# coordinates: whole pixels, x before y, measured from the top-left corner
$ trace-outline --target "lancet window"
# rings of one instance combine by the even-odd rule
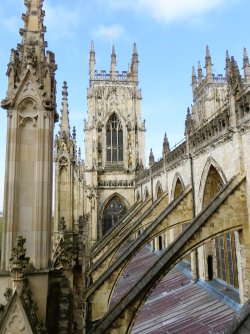
[[[123,162],[123,131],[121,123],[119,119],[116,115],[117,114],[113,114],[110,118],[107,124],[106,129],[106,143],[107,151],[106,149],[107,154],[106,158],[107,162],[117,164],[115,163],[119,163]]]
[[[104,210],[103,215],[102,234],[103,235],[107,233],[114,225],[118,223],[118,222],[126,212],[126,208],[124,204],[121,199],[117,196],[114,196],[107,204]]]

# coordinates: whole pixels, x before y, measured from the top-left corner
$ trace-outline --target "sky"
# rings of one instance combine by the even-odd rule
[[[48,43],[48,49],[55,52],[58,69],[56,74],[57,84],[57,107],[59,113],[61,106],[61,88],[64,80],[68,81],[70,120],[71,126],[75,125],[77,130],[77,144],[84,151],[83,123],[87,115],[86,93],[89,81],[88,70],[89,49],[91,40],[95,42],[96,60],[96,69],[109,71],[110,63],[111,45],[115,45],[117,57],[117,71],[127,70],[132,54],[133,43],[136,42],[139,56],[139,79],[142,92],[142,118],[146,120],[146,158],[152,147],[156,161],[161,156],[163,137],[167,133],[171,147],[183,139],[186,110],[192,103],[191,74],[193,65],[197,68],[198,60],[204,66],[206,45],[209,45],[212,58],[214,74],[224,73],[226,49],[234,57],[242,69],[243,48],[245,47],[250,51],[249,26],[250,0],[97,0],[44,0],[46,33],[45,38]],[[1,0],[0,5],[0,99],[5,98],[7,86],[6,71],[11,49],[22,41],[18,29],[24,26],[20,16],[25,12],[24,0]],[[6,137],[6,110],[0,109],[0,211],[2,210],[4,181]],[[54,133],[58,131],[57,124]]]

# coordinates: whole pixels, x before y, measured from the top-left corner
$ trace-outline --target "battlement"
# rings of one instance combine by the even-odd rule
[[[103,81],[111,80],[111,74],[105,70],[101,70],[99,73],[96,69],[94,72],[94,76],[92,80],[105,80]],[[115,73],[114,80],[121,81],[126,81],[130,79],[131,79],[131,75],[130,77],[127,71],[121,71],[123,72],[116,71]]]

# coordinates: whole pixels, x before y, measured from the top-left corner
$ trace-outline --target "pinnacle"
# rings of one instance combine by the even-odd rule
[[[95,52],[94,46],[94,42],[92,39],[90,47],[90,52]]]
[[[195,77],[196,77],[195,66],[192,66],[192,76]]]
[[[211,57],[210,52],[209,46],[207,44],[206,49],[206,55],[207,59],[209,57]]]
[[[137,47],[135,42],[134,41],[133,48],[133,54],[137,54]]]

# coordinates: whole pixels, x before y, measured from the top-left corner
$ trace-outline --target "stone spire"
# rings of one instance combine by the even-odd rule
[[[44,12],[42,8],[43,0],[25,0],[26,12],[23,16],[24,26],[20,31],[22,39],[16,50],[11,50],[11,57],[7,72],[8,80],[7,97],[2,101],[2,105],[12,117],[8,117],[6,153],[7,151],[5,182],[4,215],[4,225],[2,237],[1,268],[4,270],[8,269],[11,250],[17,236],[21,235],[27,239],[27,254],[36,270],[42,270],[47,269],[50,258],[51,234],[50,228],[51,224],[52,206],[53,138],[54,124],[58,117],[56,110],[56,86],[55,73],[56,67],[54,53],[45,50],[47,45],[44,39],[45,28],[43,24]],[[24,154],[29,146],[31,153],[28,160],[23,158]],[[18,138],[15,143],[9,138]],[[18,169],[18,174],[10,172]],[[31,121],[33,127],[29,126]]]
[[[163,155],[165,155],[169,153],[170,152],[170,148],[168,138],[166,133],[165,132],[163,143]]]
[[[114,45],[112,46],[111,61],[110,77],[111,80],[115,80],[116,78],[116,54]]]
[[[230,64],[229,75],[227,79],[229,84],[230,84],[233,90],[236,95],[236,91],[243,89],[242,84],[242,79],[240,73],[239,68],[236,61],[235,60],[233,56],[231,58]]]
[[[149,158],[149,166],[152,167],[153,166],[155,162],[154,155],[151,147]]]
[[[138,67],[139,63],[137,50],[136,43],[134,43],[133,50],[132,58],[131,69],[133,81],[138,82]]]
[[[35,55],[41,61],[43,61],[45,56],[45,49],[47,44],[44,40],[44,33],[46,32],[46,28],[43,24],[43,18],[45,14],[42,7],[43,0],[28,0],[24,1],[26,8],[26,14],[22,14],[22,18],[24,22],[24,28],[19,30],[22,37],[22,42],[23,50],[27,59],[27,61],[34,62]],[[32,47],[33,54],[28,53]]]
[[[212,82],[213,80],[212,66],[212,62],[209,48],[207,45],[206,50],[205,64],[206,70],[206,78],[208,82]]]
[[[230,64],[230,59],[229,52],[230,51],[226,50],[226,61],[225,59],[226,65],[225,69],[226,73],[226,78],[228,79],[230,75],[230,69],[231,65]]]
[[[76,140],[76,130],[75,126],[73,126],[72,137],[75,142]]]
[[[198,63],[198,82],[199,84],[202,83],[203,77],[202,69],[200,61]]]
[[[70,136],[69,114],[68,107],[68,88],[67,83],[68,82],[64,81],[62,89],[62,105],[61,116],[60,121],[61,119],[60,126],[60,132],[62,137],[64,137],[69,138]]]
[[[244,48],[244,52],[243,63],[244,74],[246,82],[250,82],[250,66],[247,50],[248,49]]]
[[[187,111],[185,123],[185,136],[187,136],[192,131],[193,123],[192,117],[189,106],[187,109]]]
[[[94,79],[95,67],[95,56],[94,43],[95,42],[91,41],[90,51],[89,66],[89,73],[90,79]]]
[[[55,109],[55,78],[54,78],[56,67],[54,53],[48,51],[44,53],[48,43],[44,39],[44,34],[47,30],[43,24],[43,18],[45,14],[44,10],[42,8],[43,0],[26,0],[24,1],[26,8],[26,14],[21,15],[24,22],[24,28],[20,28],[20,34],[22,37],[22,42],[17,46],[17,50],[12,49],[11,53],[10,62],[8,65],[7,75],[9,78],[7,97],[2,102],[2,107],[7,108],[13,101],[19,86],[21,86],[24,77],[28,70],[31,70],[36,79],[40,90],[43,90],[42,94],[43,98],[43,105],[47,110],[51,110]],[[57,114],[55,114],[56,118],[57,121]]]
[[[197,78],[195,68],[193,65],[192,70],[192,85],[193,95],[197,87]]]

